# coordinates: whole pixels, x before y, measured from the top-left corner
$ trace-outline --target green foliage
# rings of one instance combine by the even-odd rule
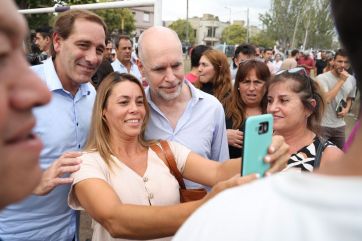
[[[271,38],[269,34],[265,31],[262,31],[252,36],[250,40],[250,43],[256,46],[267,47],[272,48],[275,44],[275,39]]]
[[[121,8],[123,9],[116,9],[98,10],[94,11],[102,17],[105,21],[107,25],[110,32],[122,32],[122,20],[123,22],[123,34],[131,34],[135,29],[135,21],[132,12],[128,9]],[[106,0],[47,0],[15,0],[20,9],[42,8],[45,7],[52,7],[56,4],[67,5],[73,5],[86,4],[100,2],[106,2]],[[29,25],[29,29],[35,29],[41,26],[49,25],[51,26],[54,21],[55,16],[52,12],[48,14],[30,14],[25,15]]]
[[[329,0],[272,0],[272,8],[270,12],[260,16],[260,19],[266,28],[266,32],[271,39],[277,40],[281,48],[294,48],[305,44],[304,48],[331,48],[333,36],[333,22],[330,15],[329,8]]]
[[[243,26],[236,24],[232,24],[224,29],[222,33],[221,40],[222,42],[226,42],[229,45],[233,45],[240,44],[246,42],[247,30]]]
[[[186,34],[187,24],[188,24],[189,33],[188,35],[189,39],[189,43],[193,44],[194,42],[195,44],[195,37],[194,30],[191,25],[191,24],[186,21],[187,20],[178,19],[169,26],[169,28],[173,29],[178,35],[181,41],[186,42],[187,42],[186,38]]]
[[[30,14],[24,15],[28,23],[29,30],[30,29],[35,29],[42,26],[50,26],[51,22],[51,21],[54,16],[52,13],[48,13],[50,14]],[[59,1],[47,0],[16,0],[16,4],[18,5],[19,9],[25,9],[40,8],[51,7],[53,6],[57,3],[59,3]]]
[[[131,35],[135,28],[136,30],[134,17],[132,13],[129,9],[125,8],[124,8],[119,9],[96,10],[95,13],[96,13],[103,18],[107,25],[109,33],[120,33],[124,34]]]

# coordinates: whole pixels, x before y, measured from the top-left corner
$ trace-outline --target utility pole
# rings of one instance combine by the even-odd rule
[[[251,42],[250,41],[250,32],[249,17],[249,8],[247,8],[247,43]]]
[[[189,41],[189,29],[188,14],[188,10],[189,6],[188,8],[188,2],[190,1],[186,0],[186,42],[188,45]]]
[[[231,26],[231,7],[226,6],[225,8],[229,10],[229,26]],[[226,43],[229,44],[229,36],[230,28],[228,28],[226,39]]]

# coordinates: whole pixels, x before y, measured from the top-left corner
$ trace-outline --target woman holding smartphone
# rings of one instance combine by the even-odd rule
[[[322,97],[318,83],[308,77],[303,68],[294,68],[277,75],[269,82],[268,87],[267,102],[268,100],[267,112],[273,114],[274,124],[274,134],[282,135],[290,146],[290,160],[289,158],[287,169],[292,168],[312,172],[316,167],[327,165],[329,162],[337,160],[343,153],[340,149],[330,142],[323,140],[320,136],[320,124],[324,109],[325,103]]]
[[[93,219],[93,241],[111,241],[120,240],[114,238],[135,239],[150,239],[161,238],[168,241],[184,221],[193,211],[222,189],[255,179],[255,174],[221,184],[217,183],[240,173],[241,164],[240,160],[230,160],[220,163],[206,159],[178,143],[170,141],[168,143],[175,160],[176,165],[183,177],[208,186],[218,185],[214,190],[201,200],[180,204],[179,185],[176,179],[171,173],[167,165],[149,146],[160,143],[155,140],[145,140],[144,134],[149,116],[149,109],[144,90],[140,82],[134,76],[115,72],[111,74],[102,81],[98,89],[93,112],[89,137],[83,154],[80,158],[82,161],[80,170],[72,174],[74,181],[69,195],[68,204],[75,209],[85,209]],[[272,145],[274,150],[270,150],[266,158],[272,163],[271,172],[283,169],[288,158],[288,146],[284,143],[283,138],[274,138]]]

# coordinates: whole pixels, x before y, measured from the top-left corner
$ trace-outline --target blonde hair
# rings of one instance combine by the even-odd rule
[[[107,165],[110,167],[113,161],[110,155],[114,154],[109,142],[110,138],[110,130],[107,123],[102,111],[106,108],[109,96],[110,96],[115,85],[122,82],[128,81],[137,84],[141,90],[144,101],[145,112],[146,112],[141,128],[141,131],[138,137],[139,142],[142,146],[147,147],[155,141],[145,141],[145,131],[149,118],[149,108],[146,97],[143,87],[136,77],[132,75],[125,73],[114,72],[110,74],[102,81],[97,90],[97,94],[93,109],[90,130],[87,142],[85,146],[84,150],[90,152],[94,152],[98,151],[100,155]]]

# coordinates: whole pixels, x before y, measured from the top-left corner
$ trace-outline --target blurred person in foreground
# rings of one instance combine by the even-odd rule
[[[79,169],[81,150],[85,144],[89,129],[91,114],[96,92],[90,82],[102,60],[105,47],[105,41],[107,30],[105,23],[98,15],[85,10],[69,10],[58,15],[54,25],[53,42],[54,50],[52,58],[45,60],[43,64],[32,67],[38,76],[45,82],[52,94],[52,100],[45,106],[34,108],[33,113],[37,121],[34,131],[45,144],[40,156],[40,164],[43,171],[40,184],[34,189],[33,194],[21,202],[9,206],[0,213],[0,235],[4,240],[19,241],[40,241],[71,240],[75,238],[77,229],[76,223],[77,213],[69,208],[67,204],[67,196],[73,179],[68,175]]]
[[[0,39],[2,66],[0,70],[0,169],[0,210],[12,203],[18,202],[30,194],[40,181],[41,175],[41,170],[39,164],[39,157],[42,146],[40,139],[31,131],[36,122],[32,112],[32,108],[46,104],[50,99],[50,94],[46,87],[41,81],[30,69],[24,55],[22,44],[27,32],[26,24],[23,17],[18,13],[15,5],[12,0],[4,0],[0,9]],[[17,65],[17,69],[12,68],[15,62]]]
[[[361,225],[362,221],[362,132],[360,128],[357,133],[356,137],[349,149],[338,161],[331,163],[313,174],[283,173],[246,185],[228,190],[220,194],[197,210],[178,232],[174,240],[265,240],[328,240],[332,241],[347,240],[357,241],[361,239],[362,233]],[[362,16],[360,12],[362,4],[360,0],[343,1],[337,0],[332,0],[331,4],[337,30],[343,44],[347,51],[358,80],[358,88],[362,88],[362,63],[361,59],[362,53],[362,26],[354,23],[362,21]]]

